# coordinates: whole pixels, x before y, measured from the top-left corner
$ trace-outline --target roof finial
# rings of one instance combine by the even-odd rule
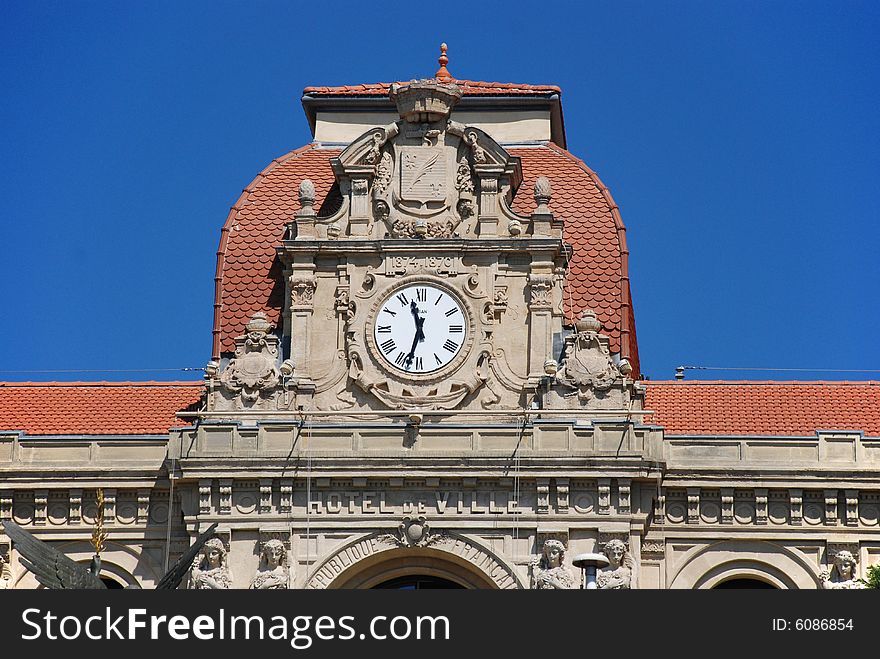
[[[441,43],[440,48],[441,54],[438,60],[440,68],[435,74],[435,78],[442,79],[440,78],[453,79],[446,66],[449,60],[446,54],[448,48],[446,43]]]

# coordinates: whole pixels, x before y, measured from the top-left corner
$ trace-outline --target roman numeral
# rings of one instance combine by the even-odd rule
[[[391,326],[385,326],[379,325],[377,329],[378,333],[390,333],[391,331]]]
[[[427,290],[423,288],[416,289],[417,299],[418,302],[422,302],[426,301],[427,297]]]
[[[442,363],[441,359],[440,359],[436,353],[434,353],[434,357],[437,365],[441,365]]]
[[[462,333],[463,331],[463,326],[461,325],[450,325],[448,331],[451,333]]]
[[[434,304],[435,307],[440,301],[443,297],[443,296],[442,292],[435,301]]]
[[[396,312],[391,310],[390,309],[386,307],[387,308],[383,308],[382,311],[388,313],[393,316],[396,316]]]
[[[457,307],[454,307],[445,312],[445,316],[449,317],[459,311]]]
[[[387,354],[394,350],[396,348],[396,344],[393,339],[389,339],[381,344],[381,348],[384,353]]]
[[[450,340],[448,340],[444,343],[443,348],[450,352],[454,352],[458,349],[459,345]]]
[[[417,370],[421,370],[423,369],[423,365],[422,358],[420,357],[416,357],[415,360],[415,369]]]
[[[397,356],[395,358],[395,364],[396,364],[400,366],[404,365],[404,364],[406,360],[406,356],[403,352],[399,352]]]
[[[399,301],[401,305],[402,306],[406,306],[410,303],[404,294],[405,293],[399,293],[396,297]]]

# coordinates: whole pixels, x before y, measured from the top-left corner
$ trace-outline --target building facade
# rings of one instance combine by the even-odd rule
[[[216,277],[214,352],[202,383],[4,383],[0,388],[0,520],[13,519],[77,560],[87,560],[99,486],[108,538],[102,560],[107,585],[152,587],[201,530],[217,521],[219,531],[187,581],[191,588],[710,588],[714,587],[849,588],[880,556],[880,395],[877,383],[648,382],[641,380],[623,220],[608,190],[591,168],[567,151],[559,88],[457,80],[447,72],[445,54],[435,78],[401,83],[306,89],[302,101],[315,141],[273,161],[241,194],[222,229]],[[37,587],[8,541],[0,537],[5,588]]]

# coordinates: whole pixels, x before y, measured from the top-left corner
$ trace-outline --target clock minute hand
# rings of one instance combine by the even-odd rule
[[[410,306],[416,325],[416,331],[411,348],[405,360],[405,368],[409,368],[411,366],[416,348],[419,342],[424,340],[425,336],[422,328],[425,320],[424,318],[420,318],[418,314],[418,309],[415,301],[412,301]]]

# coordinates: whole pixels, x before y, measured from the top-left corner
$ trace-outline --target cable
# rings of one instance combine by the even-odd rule
[[[181,371],[204,371],[205,367],[182,367],[178,368],[158,368],[136,369],[28,369],[18,370],[0,369],[0,373],[117,373],[138,372]]]
[[[840,369],[818,368],[788,368],[766,367],[727,367],[705,366],[692,366],[679,366],[678,369],[685,370],[717,370],[740,371],[776,371],[799,372],[817,372],[858,373],[880,373],[880,369]]]

